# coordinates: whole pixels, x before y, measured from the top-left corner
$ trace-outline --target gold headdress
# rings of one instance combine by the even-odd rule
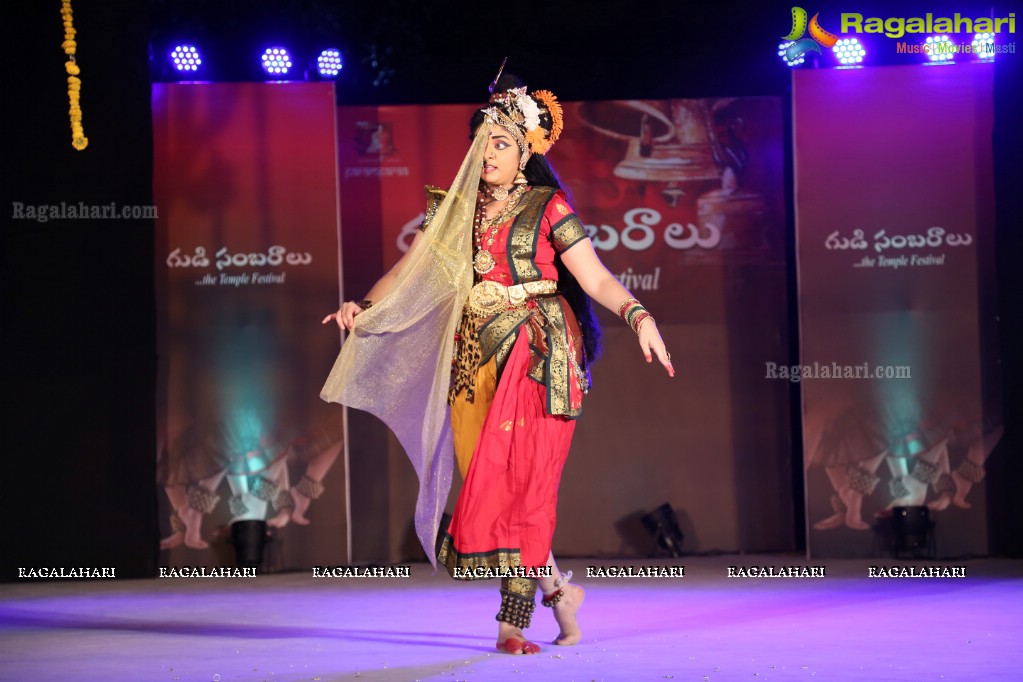
[[[538,90],[528,95],[526,86],[510,89],[505,92],[493,92],[497,79],[491,85],[490,106],[483,109],[491,123],[507,128],[518,144],[521,152],[521,162],[520,166],[524,166],[528,153],[545,155],[557,140],[563,129],[563,110],[554,94],[546,90]]]

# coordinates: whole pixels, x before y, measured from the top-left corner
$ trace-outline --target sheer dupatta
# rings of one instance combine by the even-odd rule
[[[478,128],[469,150],[447,194],[407,261],[389,294],[358,315],[355,329],[348,335],[319,397],[368,412],[380,418],[395,434],[418,473],[419,490],[415,514],[416,531],[430,561],[436,568],[435,541],[451,485],[454,465],[453,444],[447,399],[450,382],[455,333],[473,281],[472,260],[472,228],[483,158],[492,125],[488,121]]]

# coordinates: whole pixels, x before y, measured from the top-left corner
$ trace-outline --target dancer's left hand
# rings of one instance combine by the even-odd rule
[[[670,354],[667,350],[655,322],[651,317],[641,322],[638,335],[641,348],[648,363],[652,363],[654,354],[671,377],[675,377],[675,372],[671,360]]]

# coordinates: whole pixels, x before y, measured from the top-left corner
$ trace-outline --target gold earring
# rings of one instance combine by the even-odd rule
[[[522,171],[523,170],[519,170],[513,182],[516,185],[523,185],[528,184],[528,182]]]

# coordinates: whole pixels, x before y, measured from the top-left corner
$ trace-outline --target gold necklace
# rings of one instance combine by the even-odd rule
[[[508,202],[502,211],[493,219],[484,219],[480,221],[480,230],[475,234],[477,250],[473,260],[473,267],[476,272],[481,275],[487,274],[495,267],[496,261],[490,250],[499,230],[501,225],[506,221],[527,189],[527,185],[519,185],[508,195]],[[485,248],[483,244],[484,239],[487,239]]]

